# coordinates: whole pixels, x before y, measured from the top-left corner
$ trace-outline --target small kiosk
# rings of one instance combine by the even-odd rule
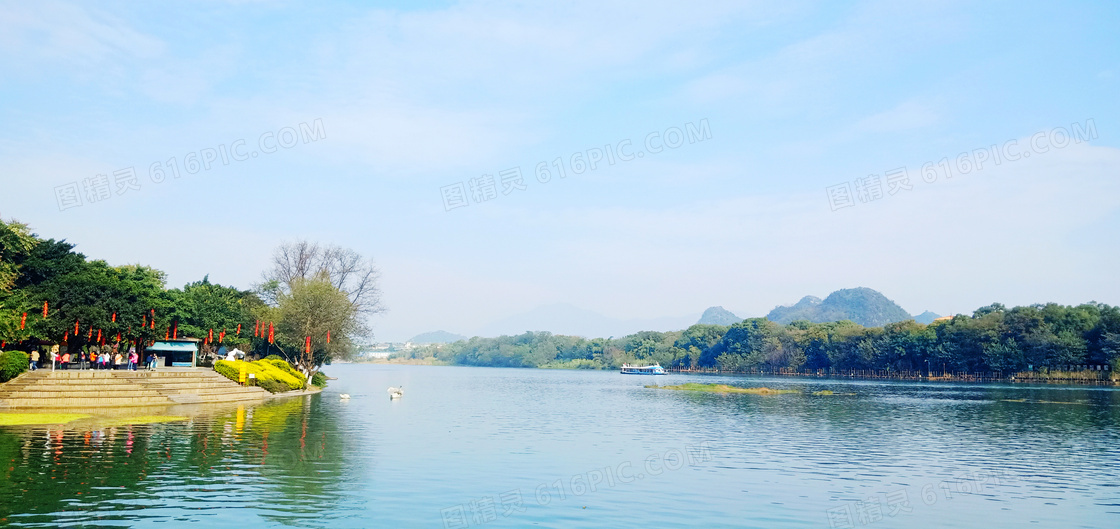
[[[158,365],[169,367],[196,367],[197,363],[198,343],[199,340],[187,338],[188,339],[172,339],[156,341],[155,344],[146,348],[145,354],[155,354],[160,360]]]

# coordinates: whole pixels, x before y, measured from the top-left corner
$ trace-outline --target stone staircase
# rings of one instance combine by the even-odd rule
[[[0,386],[0,407],[13,408],[39,408],[145,406],[165,406],[169,405],[259,400],[266,398],[271,394],[258,387],[244,387],[209,369],[172,369],[151,371],[91,371],[42,369],[26,373]]]

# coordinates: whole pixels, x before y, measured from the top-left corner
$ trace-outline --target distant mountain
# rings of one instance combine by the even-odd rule
[[[441,330],[431,332],[423,333],[416,336],[408,341],[417,344],[440,343],[450,343],[466,339],[466,337],[461,335],[456,334]]]
[[[933,321],[941,316],[938,314],[927,310],[921,314],[913,317],[914,320],[919,323],[926,324],[932,323]]]
[[[721,306],[715,306],[706,309],[697,323],[700,324],[709,324],[729,326],[744,320],[738,316],[733,313],[725,309]]]
[[[565,303],[537,307],[527,312],[511,316],[487,325],[475,331],[475,335],[483,337],[494,337],[502,335],[515,335],[530,331],[548,331],[554,334],[580,336],[591,338],[622,337],[642,330],[666,331],[684,329],[691,325],[694,316],[670,317],[643,319],[619,319],[610,317]]]
[[[823,300],[813,296],[805,296],[794,306],[778,306],[767,315],[768,319],[777,323],[786,324],[796,320],[807,320],[819,323],[843,320],[850,320],[868,327],[878,327],[889,323],[911,319],[911,315],[884,295],[870,288],[861,287],[850,289],[843,289],[833,292]]]

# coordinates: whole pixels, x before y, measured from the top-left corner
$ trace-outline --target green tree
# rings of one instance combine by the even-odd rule
[[[360,335],[364,327],[358,312],[346,294],[334,286],[325,274],[309,279],[294,279],[287,291],[279,294],[274,308],[262,309],[263,315],[276,322],[278,340],[282,345],[281,350],[288,359],[307,375],[311,375],[322,365],[334,359],[349,359],[357,351],[352,337]],[[313,349],[308,354],[305,344],[309,336]],[[328,332],[331,340],[328,345]]]

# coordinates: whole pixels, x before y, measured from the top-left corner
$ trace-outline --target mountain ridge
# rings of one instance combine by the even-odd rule
[[[849,320],[867,327],[879,327],[890,323],[912,319],[910,314],[880,292],[866,287],[835,290],[823,300],[814,296],[805,296],[795,304],[790,306],[778,306],[767,314],[766,318],[777,323],[786,324],[798,320],[807,320],[816,323],[844,320]]]

